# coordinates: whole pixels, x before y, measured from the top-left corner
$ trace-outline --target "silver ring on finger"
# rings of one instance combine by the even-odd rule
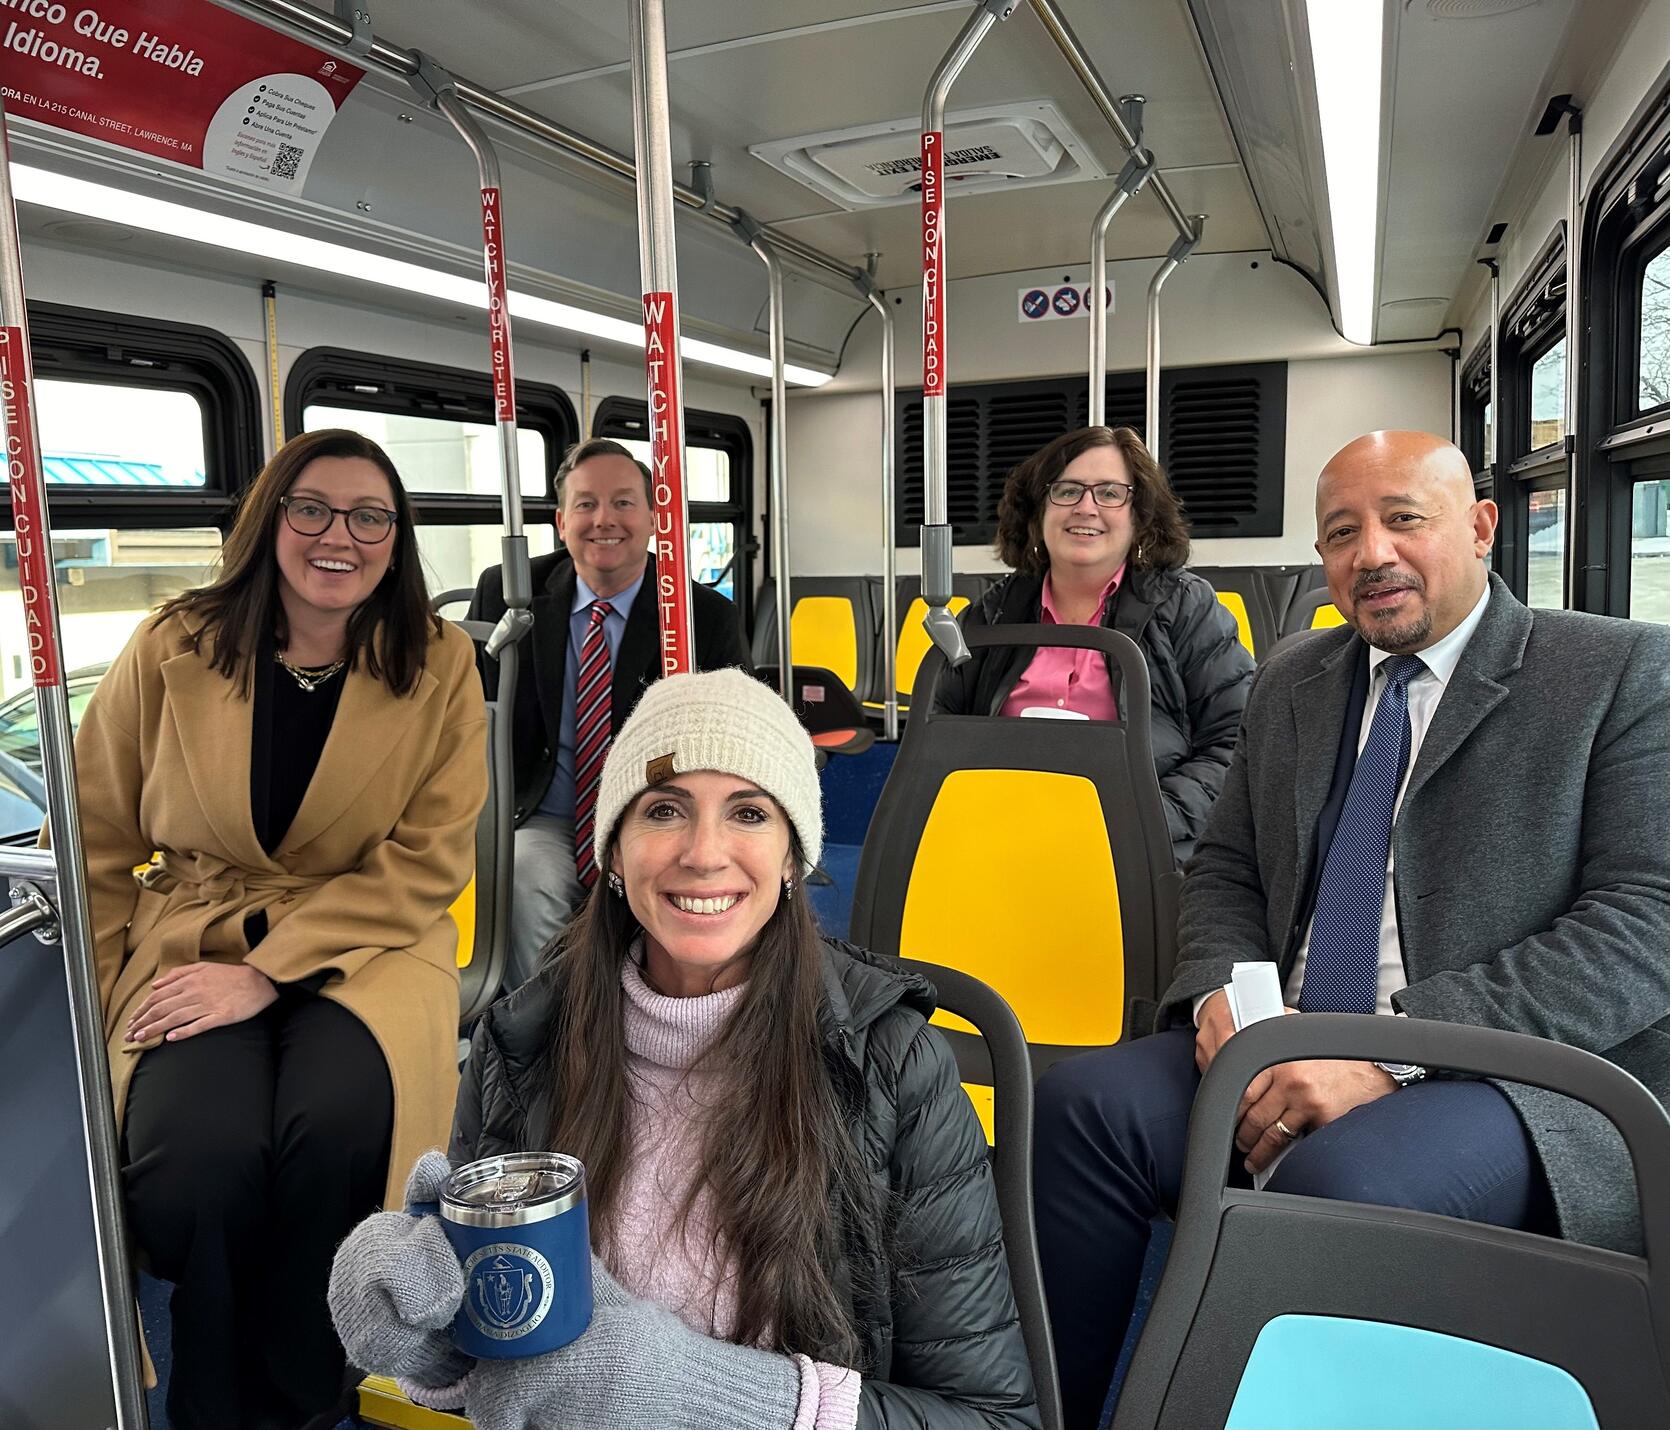
[[[1274,1124],[1275,1129],[1289,1141],[1294,1141],[1298,1140],[1299,1134],[1287,1127],[1282,1118],[1277,1118]]]

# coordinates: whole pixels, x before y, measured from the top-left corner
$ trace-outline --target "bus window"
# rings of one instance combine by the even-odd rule
[[[1644,267],[1640,297],[1640,328],[1638,342],[1638,410],[1644,411],[1670,402],[1670,247],[1656,254]]]
[[[432,598],[444,591],[473,588],[484,569],[502,564],[502,524],[447,524],[419,522],[416,533],[428,591]],[[524,526],[530,560],[551,553],[556,547],[554,525],[542,519],[532,518]],[[462,612],[450,609],[446,614],[456,616]]]
[[[198,398],[189,392],[104,383],[43,378],[36,383],[36,405],[41,429],[44,477],[49,485],[138,488],[202,488],[206,485],[203,412]]]
[[[413,499],[426,495],[462,495],[496,498],[502,489],[498,429],[490,423],[308,404],[303,413],[305,431],[341,426],[361,433],[385,448]],[[547,453],[544,433],[519,425],[517,442],[520,483],[524,497],[539,497],[546,494]]]
[[[1670,623],[1670,532],[1667,528],[1667,505],[1670,501],[1670,478],[1637,483],[1633,486],[1629,617],[1634,619]]]
[[[1561,442],[1565,434],[1565,369],[1566,343],[1563,337],[1534,361],[1531,370],[1531,419],[1530,450],[1534,451]]]
[[[1566,491],[1562,488],[1534,490],[1529,493],[1529,534],[1527,572],[1527,604],[1535,608],[1558,609],[1563,607],[1563,572],[1566,537]]]

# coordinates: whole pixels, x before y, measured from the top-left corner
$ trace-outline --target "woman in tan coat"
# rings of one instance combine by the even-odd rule
[[[75,744],[96,946],[132,1236],[154,1272],[172,1282],[173,1363],[167,1409],[175,1430],[302,1426],[338,1404],[345,1366],[323,1303],[332,1252],[344,1233],[386,1197],[387,1175],[447,1136],[456,1081],[456,930],[446,910],[471,875],[475,823],[486,794],[485,711],[469,639],[428,614],[410,507],[394,467],[378,445],[343,429],[300,435],[278,453],[249,491],[212,584],[179,596],[143,625],[100,683]]]

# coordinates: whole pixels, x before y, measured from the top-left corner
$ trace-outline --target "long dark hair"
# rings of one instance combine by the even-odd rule
[[[283,519],[280,502],[310,463],[322,457],[361,458],[376,465],[389,482],[398,516],[389,540],[395,543],[391,565],[371,595],[351,613],[347,628],[347,658],[354,669],[361,665],[399,696],[412,691],[425,664],[428,643],[441,627],[429,610],[410,502],[393,463],[378,444],[349,429],[325,429],[300,435],[287,442],[265,466],[243,498],[232,530],[221,551],[218,575],[210,584],[183,592],[161,606],[155,625],[175,614],[191,616],[199,623],[193,646],[201,652],[206,637],[211,646],[210,667],[236,683],[245,695],[251,691],[256,650],[270,632],[281,647],[289,640],[275,547],[277,523]]]
[[[1048,488],[1080,454],[1099,447],[1115,447],[1123,456],[1133,484],[1132,505],[1133,544],[1129,559],[1132,569],[1170,570],[1182,567],[1188,561],[1190,542],[1178,502],[1161,467],[1135,432],[1129,428],[1088,427],[1063,434],[1014,467],[1008,475],[999,508],[997,551],[1002,562],[1016,570],[1040,575],[1048,570],[1049,556],[1043,542],[1042,523]]]
[[[822,1053],[823,947],[807,898],[780,899],[754,945],[745,993],[701,1066],[726,1069],[718,1099],[705,1110],[698,1172],[680,1218],[687,1219],[698,1194],[710,1195],[714,1220],[713,1247],[738,1267],[737,1341],[857,1366],[862,1350],[851,1312],[830,1274],[839,1261],[846,1227],[870,1227],[874,1213],[864,1166],[846,1130],[840,1095]],[[601,1245],[611,1237],[630,1158],[630,1103],[621,969],[640,928],[626,901],[600,885],[553,950],[558,1010],[551,1033],[552,1114],[548,1146],[580,1158],[587,1167],[589,1212]],[[799,841],[792,842],[797,867],[801,867]]]

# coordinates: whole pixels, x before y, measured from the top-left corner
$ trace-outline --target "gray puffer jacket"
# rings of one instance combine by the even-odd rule
[[[1240,642],[1234,617],[1220,604],[1210,583],[1188,570],[1134,570],[1129,573],[1105,611],[1103,625],[1131,637],[1145,655],[1151,685],[1152,747],[1173,850],[1179,867],[1188,858],[1225,780],[1254,674],[1254,661]],[[981,652],[940,679],[934,707],[950,714],[996,714],[1024,672],[1037,648],[1018,647]],[[1042,575],[1014,571],[963,612],[964,625],[1035,624],[1041,620]],[[1110,665],[1116,700],[1123,700],[1122,684]]]
[[[826,940],[821,1024],[826,1065],[847,1117],[849,1132],[869,1171],[876,1205],[888,1208],[883,1224],[844,1227],[844,1264],[831,1268],[834,1283],[847,1291],[864,1348],[864,1376],[858,1430],[1034,1430],[1040,1423],[1030,1366],[1010,1285],[1002,1229],[985,1142],[945,1042],[926,1024],[936,996],[926,980],[854,945]],[[477,1158],[543,1145],[551,1117],[546,1070],[558,1001],[553,971],[549,969],[484,1015],[476,1029],[460,1090],[450,1155],[455,1166]]]

